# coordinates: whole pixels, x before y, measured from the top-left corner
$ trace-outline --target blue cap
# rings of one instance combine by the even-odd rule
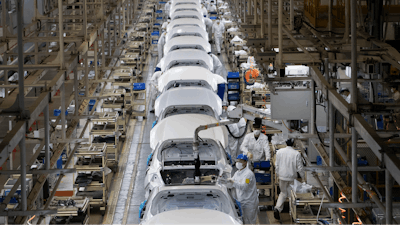
[[[237,156],[237,159],[241,159],[247,161],[248,161],[248,159],[247,155],[241,154]]]

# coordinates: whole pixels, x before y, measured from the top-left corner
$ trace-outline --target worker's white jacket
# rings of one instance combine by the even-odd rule
[[[241,150],[245,155],[249,152],[253,154],[253,157],[251,161],[255,162],[260,161],[266,161],[270,160],[270,151],[269,142],[267,136],[261,133],[258,139],[256,140],[254,136],[254,133],[250,133],[245,136],[245,137],[243,142],[241,146]]]
[[[276,160],[275,164],[276,172],[278,175],[280,180],[288,181],[292,181],[297,178],[297,173],[298,171],[303,178],[304,169],[300,153],[292,148],[293,147],[287,146],[289,147],[283,148],[278,150],[276,154]]]

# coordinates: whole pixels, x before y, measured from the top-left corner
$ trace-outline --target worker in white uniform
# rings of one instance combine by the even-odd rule
[[[204,4],[201,4],[201,8],[203,16],[207,17],[208,13],[208,11]]]
[[[218,55],[220,55],[221,51],[221,46],[223,38],[223,35],[225,31],[225,28],[223,22],[222,24],[218,18],[217,20],[214,24],[212,28],[212,33],[214,34],[214,38],[217,51]]]
[[[294,184],[294,181],[297,177],[297,173],[299,173],[302,179],[303,183],[305,176],[303,164],[300,153],[293,148],[294,142],[293,138],[286,141],[287,147],[278,150],[276,154],[276,158],[275,165],[276,173],[279,178],[279,182],[280,192],[274,211],[274,218],[280,221],[280,213],[283,209],[284,203],[286,199],[289,195],[289,187]]]
[[[218,57],[210,52],[207,54],[209,54],[213,61],[213,71],[211,71],[215,74],[218,74],[219,75],[225,79],[227,78],[222,75],[223,70],[223,66]]]
[[[254,173],[247,167],[247,163],[248,159],[246,155],[241,154],[237,157],[236,166],[238,170],[232,178],[228,178],[229,184],[235,188],[236,196],[241,205],[243,216],[243,220],[244,224],[256,224],[257,217],[258,211],[258,205],[259,203],[257,190],[256,185],[256,181]]]
[[[167,28],[167,27],[171,20],[169,18],[167,21],[163,22],[162,27],[162,32],[164,32]]]
[[[163,59],[163,56],[164,46],[166,42],[166,37],[167,33],[166,31],[162,33],[159,39],[157,44],[158,54],[158,58],[160,61],[162,57]]]
[[[205,16],[204,18],[204,22],[206,26],[206,30],[208,34],[208,38],[210,44],[211,43],[212,37],[212,31],[213,23],[211,19]]]
[[[240,129],[246,122],[244,118],[241,118],[238,123],[235,123],[227,125],[228,129],[229,129],[228,136],[228,145],[231,157],[234,159],[238,156],[239,152],[239,145],[241,137],[242,136],[244,136],[245,131],[244,129]],[[235,109],[236,107],[231,105],[229,107],[228,105],[227,111],[229,112]]]
[[[249,157],[249,159],[252,163],[262,161],[269,161],[270,159],[270,150],[268,138],[267,136],[261,133],[261,127],[262,119],[260,118],[255,118],[255,122],[253,125],[253,129],[254,129],[253,133],[250,133],[246,135],[242,144],[241,145],[241,151]]]
[[[209,4],[207,9],[209,13],[215,12],[213,13],[217,12],[217,9],[215,4],[214,1],[210,1],[212,2]]]
[[[165,10],[165,17],[168,18],[169,16],[170,11],[171,3],[169,0],[165,5],[164,12]]]
[[[153,74],[150,81],[152,86],[151,94],[151,98],[150,100],[151,104],[150,111],[151,113],[155,113],[154,112],[155,101],[158,95],[158,80],[162,73],[161,71],[158,71],[154,73]]]

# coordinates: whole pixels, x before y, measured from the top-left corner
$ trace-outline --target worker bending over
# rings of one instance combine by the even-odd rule
[[[210,52],[207,54],[209,54],[213,61],[213,71],[211,71],[215,74],[217,74],[224,78],[226,80],[227,77],[226,76],[224,77],[222,73],[223,71],[223,66],[218,57]]]
[[[239,144],[240,144],[245,132],[245,129],[241,129],[246,126],[246,122],[244,118],[241,118],[238,123],[235,123],[227,125],[227,126],[229,130],[228,135],[228,145],[231,157],[234,159],[238,156],[239,152]],[[229,112],[235,109],[236,107],[231,105],[227,107],[227,111]]]
[[[262,119],[260,118],[255,118],[255,122],[253,126],[254,131],[253,132],[246,135],[243,142],[241,146],[241,151],[248,156],[251,161],[252,162],[265,161],[269,161],[270,159],[270,150],[268,138],[267,136],[261,133],[261,127]]]
[[[221,46],[223,39],[223,35],[225,31],[225,28],[223,23],[221,23],[219,19],[217,19],[212,28],[212,32],[214,35],[214,39],[218,55],[220,55],[221,51]]]
[[[247,166],[248,157],[244,154],[240,154],[237,158],[236,162],[236,166],[238,170],[232,178],[228,178],[230,185],[235,189],[237,200],[240,202],[243,214],[243,220],[244,224],[256,224],[256,222],[258,211],[258,207],[259,201],[257,192],[255,175]]]
[[[162,33],[158,41],[157,46],[158,52],[158,56],[159,62],[163,57],[164,46],[166,42],[166,37],[167,33],[166,31]]]
[[[150,105],[150,112],[153,113],[154,113],[155,107],[155,101],[157,97],[158,93],[158,80],[162,73],[161,71],[156,71],[152,76],[150,81],[152,86],[151,94]]]
[[[165,5],[165,9],[164,7],[165,11],[165,18],[168,18],[169,16],[170,11],[171,3],[169,0]]]
[[[210,44],[212,40],[212,30],[213,24],[211,19],[205,16],[203,19],[204,19],[205,27],[206,25],[206,30],[208,34],[208,40]]]
[[[299,173],[302,179],[302,182],[306,182],[304,181],[305,176],[303,164],[300,153],[293,148],[294,142],[293,138],[286,141],[287,147],[278,150],[276,154],[276,158],[275,165],[276,173],[279,178],[279,182],[280,192],[274,211],[274,218],[280,221],[280,213],[283,209],[284,203],[289,195],[289,187],[294,184],[294,181],[297,177],[297,172]]]

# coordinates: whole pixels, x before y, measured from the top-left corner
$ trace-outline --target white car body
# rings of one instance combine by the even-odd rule
[[[206,88],[200,87],[192,87],[184,87],[172,89],[168,90],[163,93],[156,99],[155,104],[155,116],[160,120],[172,115],[180,114],[185,113],[193,113],[204,114],[215,117],[215,118],[219,118],[222,113],[222,101],[220,97],[211,90]]]
[[[166,118],[158,122],[156,126],[150,131],[150,149],[155,150],[157,146],[168,140],[183,139],[189,139],[194,137],[194,132],[196,128],[200,126],[214,123],[218,123],[220,121],[212,117],[207,115],[197,114],[183,114],[179,115],[174,115]],[[203,139],[211,139],[221,143],[222,147],[226,149],[228,145],[228,132],[225,126],[219,126],[212,129],[203,130],[199,132],[199,137]]]
[[[200,86],[209,88],[215,92],[217,92],[218,88],[218,84],[228,83],[227,81],[219,75],[213,73],[209,70],[202,67],[196,66],[184,66],[180,67],[174,67],[163,73],[158,80],[158,90],[160,93],[174,87],[177,84],[188,86]]]
[[[202,13],[201,10],[201,6],[196,4],[178,4],[180,5],[171,6],[170,11],[170,12],[169,16],[171,17],[173,13],[181,11],[196,11]]]
[[[181,50],[177,50],[170,52],[163,57],[160,61],[160,69],[164,72],[174,67],[196,66],[205,68],[206,69],[210,71],[212,71],[213,67],[213,61],[212,59],[205,51],[196,49],[179,49]]]
[[[170,32],[173,28],[178,27],[195,26],[199,27],[205,30],[206,30],[206,27],[203,21],[201,20],[196,19],[192,18],[179,18],[181,19],[176,19],[171,21],[167,26],[167,32]]]
[[[174,38],[178,37],[187,36],[193,36],[200,37],[207,41],[208,43],[208,34],[206,31],[199,27],[193,26],[189,26],[185,27],[175,27],[175,28],[170,31],[172,32],[167,33],[166,39],[166,43],[167,43]]]
[[[173,5],[177,3],[194,2],[198,2],[196,3],[201,4],[201,0],[171,0],[171,5]]]
[[[150,154],[147,160],[148,168],[146,173],[144,185],[146,198],[153,191],[155,187],[181,185],[190,180],[194,179],[195,167],[193,151],[193,139],[177,139],[165,141],[160,145],[158,145],[157,149]],[[211,139],[203,139],[199,146],[199,156],[201,163],[200,169],[201,175],[204,178],[201,184],[212,184],[216,182],[218,177],[226,179],[230,178],[232,172],[231,159],[219,142]]]
[[[194,224],[233,224],[237,225],[242,224],[242,222],[239,210],[236,206],[235,200],[231,197],[226,188],[218,185],[183,185],[185,186],[164,187],[160,187],[154,190],[149,198],[144,204],[143,210],[140,210],[139,220],[141,220],[141,224]],[[193,204],[190,204],[189,200],[193,200]]]
[[[164,55],[166,55],[170,52],[177,50],[186,49],[197,49],[207,52],[205,53],[211,52],[211,46],[208,42],[208,41],[201,37],[195,36],[180,36],[182,37],[177,37],[173,38],[167,42],[164,46]]]
[[[183,11],[179,11],[175,12],[170,16],[171,20],[174,20],[184,18],[191,18],[201,20],[204,24],[203,14],[198,12],[198,11],[185,10]]]

